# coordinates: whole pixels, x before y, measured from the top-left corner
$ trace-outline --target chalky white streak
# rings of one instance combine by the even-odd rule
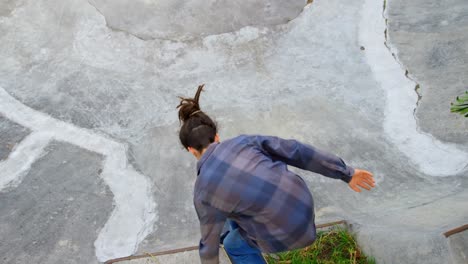
[[[0,190],[5,187],[19,184],[22,176],[28,172],[33,162],[39,157],[50,140],[56,140],[66,142],[94,152],[102,154],[105,158],[103,171],[100,175],[113,193],[115,206],[111,215],[95,242],[96,254],[99,261],[104,261],[114,258],[131,255],[135,252],[138,245],[153,229],[154,224],[158,217],[156,210],[157,206],[153,198],[149,179],[136,171],[127,161],[125,145],[107,137],[56,119],[28,107],[17,100],[0,87],[0,113],[12,121],[34,131],[16,147],[7,159],[0,164]]]
[[[429,134],[422,133],[419,129],[413,112],[416,106],[417,96],[415,89],[416,83],[406,77],[405,71],[396,59],[392,56],[392,52],[396,53],[396,48],[390,46],[390,51],[385,45],[385,18],[382,14],[382,1],[366,0],[362,9],[359,34],[360,41],[365,48],[365,56],[376,80],[386,92],[386,106],[384,126],[384,130],[393,143],[425,174],[433,176],[451,176],[462,172],[468,165],[468,152],[458,149],[455,145],[441,142]]]

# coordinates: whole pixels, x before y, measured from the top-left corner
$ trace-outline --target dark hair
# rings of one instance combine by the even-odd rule
[[[200,93],[202,92],[204,85],[199,85],[194,98],[189,98],[179,97],[181,101],[177,108],[179,108],[179,120],[182,124],[179,134],[180,141],[185,148],[191,147],[200,152],[209,145],[214,142],[217,131],[217,126],[210,117],[201,111],[199,104]]]

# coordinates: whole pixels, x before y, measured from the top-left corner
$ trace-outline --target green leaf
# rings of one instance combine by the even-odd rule
[[[450,111],[456,113],[458,113],[465,116],[466,117],[468,117],[468,91],[466,91],[465,94],[461,95],[456,97],[456,99],[455,103],[451,103]]]

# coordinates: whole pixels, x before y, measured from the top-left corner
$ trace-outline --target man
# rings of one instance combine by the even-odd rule
[[[221,241],[229,257],[236,264],[247,263],[256,264],[265,262],[260,252],[279,252],[308,246],[314,242],[316,235],[312,196],[305,183],[299,176],[289,171],[287,165],[293,166],[345,181],[356,193],[361,191],[359,187],[369,190],[376,185],[371,173],[348,166],[338,157],[294,140],[285,140],[277,137],[254,135],[243,135],[220,142],[216,124],[204,113],[200,110],[199,97],[204,85],[200,85],[194,98],[182,98],[179,107],[179,120],[183,123],[179,135],[182,145],[198,159],[197,168],[197,177],[194,194],[194,203],[200,222],[202,236],[199,250],[202,263],[218,263],[220,237],[225,222],[229,221],[230,231]]]

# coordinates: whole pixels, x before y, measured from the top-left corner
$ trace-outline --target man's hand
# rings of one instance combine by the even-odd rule
[[[372,173],[369,172],[364,170],[355,169],[355,172],[350,182],[349,183],[350,188],[357,192],[361,192],[361,190],[359,187],[369,190],[374,187],[375,187],[375,181],[373,177]]]

